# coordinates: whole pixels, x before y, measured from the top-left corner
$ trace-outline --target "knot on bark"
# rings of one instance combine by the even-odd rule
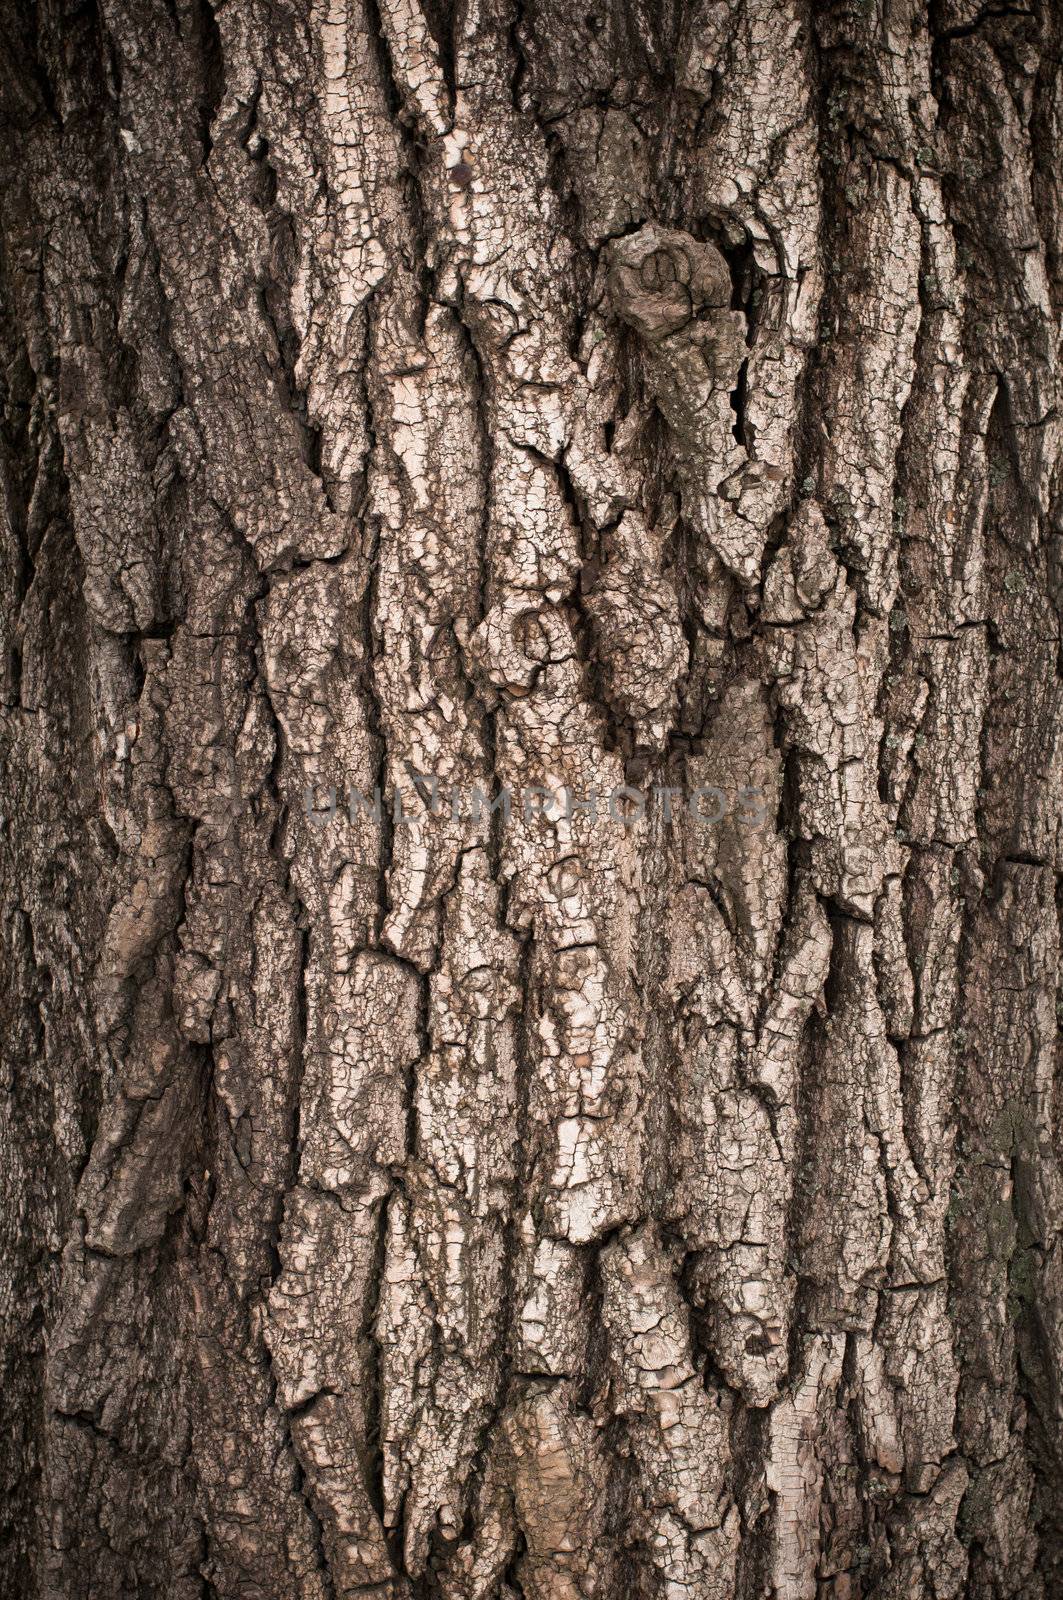
[[[618,315],[651,343],[669,337],[709,310],[730,311],[731,281],[727,261],[714,245],[697,241],[686,233],[649,224],[632,234],[614,241],[609,248],[609,285],[611,298]]]
[[[571,633],[559,609],[545,601],[541,596],[516,594],[489,610],[469,641],[468,652],[471,671],[483,682],[517,696],[528,694],[545,663],[564,659],[573,653]]]

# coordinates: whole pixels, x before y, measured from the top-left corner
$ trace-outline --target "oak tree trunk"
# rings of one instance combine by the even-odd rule
[[[1063,1595],[1063,1201],[1057,1059],[1063,722],[1059,325],[1063,299],[1063,12],[1050,1],[888,0],[462,0],[8,0],[3,65],[0,857],[5,883],[0,1591],[14,1597],[463,1600],[940,1600]]]

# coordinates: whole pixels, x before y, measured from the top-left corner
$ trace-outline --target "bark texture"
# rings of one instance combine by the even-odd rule
[[[1063,720],[1059,329],[1063,292],[1063,16],[1055,5],[901,0],[462,0],[8,0],[3,65],[0,861],[5,882],[0,1590],[33,1600],[335,1600],[367,1592],[391,1600],[1048,1600],[1063,1593],[1063,1263],[1058,1031]],[[619,786],[676,791],[618,822],[605,799]],[[543,819],[518,798],[534,784],[575,799]],[[721,821],[690,813],[697,790],[725,791]],[[462,800],[513,788],[512,814]]]

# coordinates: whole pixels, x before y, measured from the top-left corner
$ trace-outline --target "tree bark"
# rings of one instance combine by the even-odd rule
[[[0,861],[5,882],[0,1590],[8,1596],[429,1600],[944,1600],[1063,1596],[1063,1258],[1058,1049],[1063,773],[1059,361],[1063,276],[1063,11],[952,0],[586,0],[225,0],[8,0],[3,78]]]

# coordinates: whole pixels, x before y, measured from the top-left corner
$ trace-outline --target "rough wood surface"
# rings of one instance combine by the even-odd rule
[[[0,295],[0,871],[3,875],[0,1592],[29,1600],[759,1600],[1048,1600],[1063,1594],[1063,1196],[1058,1051],[1063,775],[1060,326],[1063,303],[1063,11],[958,0],[585,0],[5,0]]]

